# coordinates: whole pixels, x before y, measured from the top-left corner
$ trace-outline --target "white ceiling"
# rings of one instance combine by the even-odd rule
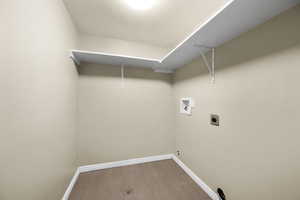
[[[216,11],[226,4],[230,0],[157,0],[152,8],[145,10],[135,10],[128,6],[127,1],[129,0],[64,0],[67,7],[79,31],[86,34],[102,36],[138,42],[142,42],[150,45],[154,45],[166,48],[171,48],[176,46],[190,34]]]

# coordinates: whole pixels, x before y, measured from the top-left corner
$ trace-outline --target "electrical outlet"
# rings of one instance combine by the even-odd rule
[[[210,119],[210,124],[215,126],[219,126],[219,122],[220,120],[219,115],[213,114],[211,114]]]
[[[176,152],[177,157],[178,155],[179,157],[181,153],[178,149]]]

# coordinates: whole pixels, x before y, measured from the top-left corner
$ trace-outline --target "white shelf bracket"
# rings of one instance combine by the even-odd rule
[[[201,56],[209,72],[210,76],[210,80],[213,85],[215,82],[215,48],[211,47],[209,47],[201,45],[194,45],[197,47],[203,49],[205,49],[205,51],[200,51]],[[210,51],[211,51],[211,62],[209,62],[209,60],[206,55],[207,50]]]

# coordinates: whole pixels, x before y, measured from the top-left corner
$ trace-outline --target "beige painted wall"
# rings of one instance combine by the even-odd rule
[[[299,122],[300,118],[300,94],[299,90],[300,80],[300,5],[266,23],[217,49],[216,54],[216,85],[209,84],[209,77],[206,69],[200,59],[178,70],[174,78],[174,93],[177,111],[175,124],[176,136],[176,147],[182,151],[181,159],[207,183],[215,189],[221,186],[225,191],[229,200],[266,200],[299,199],[300,195],[300,150],[299,146],[300,136]],[[178,114],[179,107],[178,103],[180,98],[192,96],[197,101],[191,117]],[[215,113],[220,115],[220,127],[209,126],[209,113]]]
[[[79,50],[94,51],[109,53],[128,56],[141,57],[153,59],[160,59],[164,57],[171,49],[147,44],[139,42],[124,40],[113,38],[106,37],[96,36],[80,33],[79,36]]]
[[[0,137],[0,200],[57,200],[61,198],[74,172],[75,166],[75,139],[76,101],[76,89],[77,73],[74,66],[68,57],[68,50],[75,47],[76,33],[61,0],[31,0],[27,1],[11,0],[1,0],[0,5],[0,53]]]
[[[79,86],[79,114],[78,157],[79,165],[91,164],[105,162],[171,153],[175,150],[175,138],[173,132],[173,112],[171,84],[171,75],[156,73],[149,69],[125,67],[125,79],[122,86],[120,67],[87,64],[80,67]]]

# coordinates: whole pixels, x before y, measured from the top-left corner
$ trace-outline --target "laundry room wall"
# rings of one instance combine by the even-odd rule
[[[1,26],[0,35],[0,92],[0,196],[0,200],[60,200],[75,170],[76,148],[75,144],[76,118],[76,103],[77,71],[69,57],[69,49],[76,47],[76,31],[62,1],[58,0],[29,0],[25,1],[13,0],[1,0],[0,5],[0,22]]]
[[[175,149],[174,124],[174,110],[172,95],[171,74],[154,73],[152,69],[128,67],[124,67],[124,79],[122,82],[120,66],[110,66],[91,64],[83,64],[79,69],[79,111],[78,120],[79,124],[78,141],[78,159],[79,165],[83,165],[122,160],[141,157],[173,153]]]
[[[181,159],[202,179],[215,190],[220,186],[225,192],[228,200],[249,200],[258,199],[269,200],[298,199],[300,195],[299,187],[300,183],[300,161],[299,136],[300,104],[299,78],[300,70],[300,6],[297,6],[265,23],[216,49],[216,79],[215,84],[211,84],[207,69],[200,58],[176,71],[174,78],[174,93],[177,113],[175,122],[176,142],[176,149],[181,150]],[[192,112],[192,116],[179,114],[179,99],[183,97],[191,97],[195,99],[195,107]],[[210,126],[210,114],[218,114],[220,118],[220,127]]]

